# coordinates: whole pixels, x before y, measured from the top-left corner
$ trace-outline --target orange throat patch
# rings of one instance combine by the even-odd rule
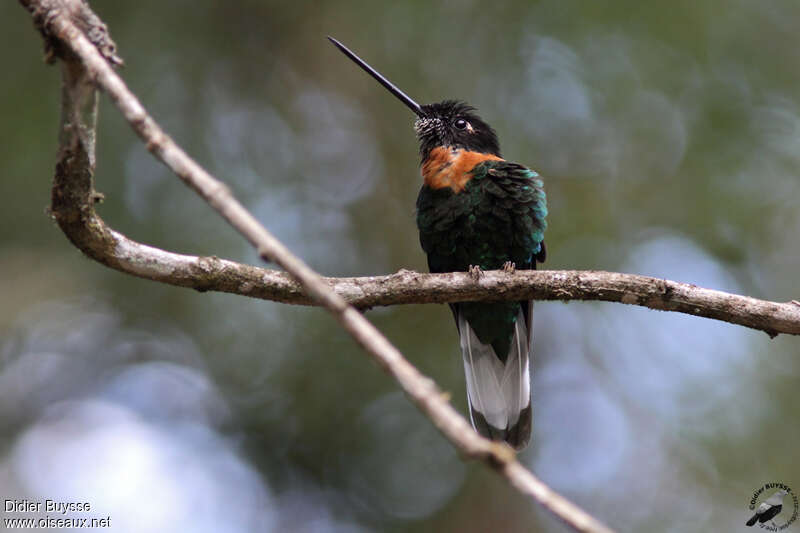
[[[425,185],[433,189],[438,189],[449,187],[456,193],[461,192],[472,178],[471,170],[481,162],[489,160],[503,160],[499,157],[491,154],[468,151],[451,147],[435,147],[423,163],[421,171]]]

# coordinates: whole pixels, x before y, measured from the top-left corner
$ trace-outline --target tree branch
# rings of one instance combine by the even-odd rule
[[[322,278],[323,282],[351,305],[360,309],[401,304],[535,299],[568,301],[573,300],[618,302],[657,310],[672,311],[723,321],[762,331],[773,337],[780,333],[800,335],[800,303],[767,301],[658,278],[600,271],[518,271],[512,274],[501,271],[489,271],[477,282],[467,273],[425,274],[402,270],[394,275],[353,278]],[[318,305],[293,277],[284,273],[216,258],[176,254],[134,241],[108,227],[92,208],[101,196],[92,190],[89,181],[64,181],[56,178],[52,211],[68,238],[88,256],[111,268],[146,279],[202,291],[217,291],[291,304]],[[104,24],[81,2],[76,0],[20,0],[34,15],[36,25],[46,37],[48,51],[57,46],[45,31],[46,21],[54,17],[53,13],[76,13],[84,34],[93,35],[102,54],[113,64],[121,64]],[[131,95],[132,99],[119,96],[126,103],[127,117],[151,150],[181,163],[175,172],[186,181],[187,172],[196,170],[206,177],[201,195],[210,198],[218,194],[217,187],[229,194],[224,185],[209,183],[212,178],[170,141],[171,147],[158,141],[159,136],[170,140],[145,113],[138,101]],[[112,70],[112,87],[128,91]],[[248,224],[258,223],[250,217]],[[74,82],[64,87],[77,87]]]
[[[360,309],[388,305],[531,299],[557,301],[575,300],[617,302],[658,310],[678,312],[727,322],[766,332],[772,337],[780,333],[800,335],[800,303],[793,301],[785,303],[767,301],[700,287],[690,284],[638,275],[599,271],[517,271],[510,274],[503,271],[486,271],[477,283],[469,273],[428,274],[402,270],[392,275],[363,277],[322,278],[324,282],[348,303]],[[223,292],[289,304],[316,305],[312,299],[305,295],[300,284],[284,272],[247,265],[224,259],[177,254],[136,242],[108,227],[92,209],[87,209],[83,218],[74,219],[76,223],[60,225],[72,242],[90,257],[114,269],[146,279],[197,290]],[[77,210],[81,202],[53,207],[53,212],[60,221],[66,213]],[[83,204],[90,205],[88,192]]]
[[[135,131],[146,143],[148,149],[200,195],[258,249],[260,256],[281,266],[296,280],[311,300],[327,308],[356,341],[398,382],[412,401],[460,451],[469,457],[480,459],[500,473],[514,487],[533,498],[577,531],[608,532],[608,528],[547,487],[520,464],[509,446],[479,437],[448,402],[447,396],[430,379],[418,372],[382,334],[323,280],[260,225],[230,193],[227,187],[215,179],[184,153],[159,127],[112,69],[108,57],[98,52],[97,41],[86,37],[96,35],[101,22],[95,17],[88,21],[84,15],[88,8],[82,0],[20,0],[32,13],[51,50],[64,61],[64,83],[59,156],[53,188],[53,215],[72,242],[92,257],[114,267],[121,259],[107,255],[108,247],[119,248],[122,236],[111,231],[94,212],[93,205],[98,197],[93,188],[96,95],[92,83],[106,91]],[[124,260],[148,269],[158,264],[125,248],[122,244]],[[136,252],[150,252],[151,260],[164,253],[138,245]],[[87,238],[86,232],[79,231],[81,226],[90,228],[94,237]]]

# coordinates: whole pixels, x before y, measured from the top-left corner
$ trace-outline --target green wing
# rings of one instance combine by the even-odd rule
[[[512,261],[520,268],[535,268],[535,261],[544,261],[544,246],[543,241],[547,215],[546,198],[541,180],[535,172],[521,165],[504,161],[484,161],[470,171],[473,176],[462,192],[456,193],[448,188],[434,190],[424,185],[417,200],[417,220],[422,248],[428,255],[429,266],[432,272],[464,271],[472,264],[487,270],[500,268],[506,261]]]
[[[545,258],[544,237],[547,209],[543,184],[536,173],[521,165],[494,160],[481,162],[470,171],[472,177],[463,190],[457,194],[449,188],[433,189],[423,185],[417,203],[417,221],[420,232],[420,240],[432,272],[466,271],[471,264],[486,270],[499,268],[507,261],[513,261],[518,269],[532,269]],[[489,438],[506,441],[517,449],[524,447],[530,438],[531,416],[529,367],[532,326],[532,301],[490,303],[468,302],[451,304],[461,341],[471,418],[476,430]]]

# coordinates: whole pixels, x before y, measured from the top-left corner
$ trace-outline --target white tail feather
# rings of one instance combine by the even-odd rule
[[[504,363],[499,359],[491,345],[481,343],[472,329],[462,315],[458,314],[458,325],[465,371],[468,398],[473,426],[477,427],[472,414],[473,410],[481,414],[490,425],[500,430],[510,429],[518,422],[521,411],[530,406],[530,384],[529,355],[531,343],[524,315],[520,309],[515,325],[515,330],[508,355]]]

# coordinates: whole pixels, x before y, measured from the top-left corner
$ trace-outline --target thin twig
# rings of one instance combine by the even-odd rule
[[[94,124],[86,121],[87,116],[93,120],[94,91],[83,90],[90,80],[107,92],[132,127],[146,143],[148,149],[200,195],[258,249],[262,258],[276,263],[292,275],[312,300],[327,308],[364,349],[389,373],[396,379],[409,397],[453,444],[467,456],[482,459],[522,492],[530,495],[576,531],[609,532],[607,527],[547,487],[520,464],[510,447],[480,437],[454,409],[434,382],[417,371],[384,336],[315,273],[260,225],[230,193],[227,187],[215,179],[190,158],[168,137],[148,114],[92,43],[69,16],[72,10],[62,8],[73,1],[84,5],[81,0],[20,0],[32,12],[47,40],[55,39],[73,52],[59,54],[64,61],[64,80],[61,145],[53,192],[54,215],[62,228],[83,219],[89,223],[100,220],[93,212],[94,193],[92,187],[94,140]],[[57,210],[73,195],[83,195],[83,203],[76,209]],[[74,60],[73,53],[81,62]]]

